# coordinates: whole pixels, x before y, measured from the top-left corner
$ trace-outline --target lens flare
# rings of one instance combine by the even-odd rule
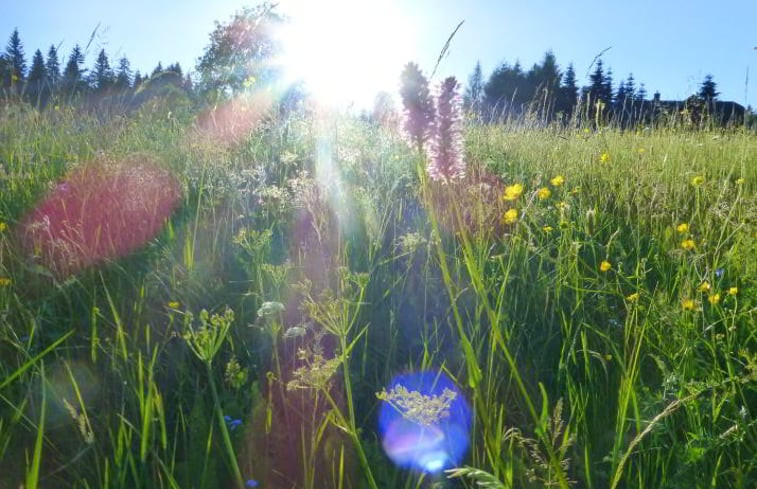
[[[443,373],[425,371],[399,375],[394,378],[390,385],[390,391],[397,389],[414,394],[417,400],[432,401],[447,397],[450,390],[455,394],[444,414],[431,422],[421,423],[409,416],[408,411],[402,412],[395,403],[384,402],[379,413],[379,429],[384,450],[393,462],[402,467],[433,473],[458,465],[467,451],[469,444],[469,431],[471,423],[471,410],[463,395],[448,376]]]

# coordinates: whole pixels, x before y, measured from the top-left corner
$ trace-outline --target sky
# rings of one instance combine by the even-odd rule
[[[663,99],[682,99],[695,92],[706,74],[712,74],[723,99],[757,106],[757,4],[756,0],[647,0],[623,1],[499,0],[280,0],[279,9],[294,19],[287,39],[293,54],[286,59],[293,77],[304,76],[307,82],[333,98],[350,98],[367,105],[377,90],[396,91],[401,65],[414,60],[429,75],[450,33],[463,21],[436,73],[435,82],[449,75],[466,82],[477,60],[481,62],[485,77],[501,63],[519,61],[525,69],[541,60],[546,50],[552,50],[562,68],[573,62],[580,84],[588,84],[588,71],[595,56],[608,47],[602,61],[613,70],[615,83],[633,73],[637,85],[643,81],[649,95],[659,90]],[[102,47],[113,63],[124,54],[141,73],[151,72],[160,60],[164,66],[178,61],[185,70],[194,68],[217,21],[226,21],[242,6],[258,3],[239,0],[131,0],[127,1],[45,0],[0,0],[0,37],[5,44],[13,29],[18,27],[29,65],[35,48],[46,52],[51,44],[58,46],[62,64],[75,43],[85,46],[96,31],[85,57],[89,67]],[[341,86],[334,79],[344,79]]]

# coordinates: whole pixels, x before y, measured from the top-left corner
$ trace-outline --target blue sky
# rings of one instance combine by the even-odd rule
[[[393,12],[365,36],[360,36],[363,27],[351,30],[345,45],[367,43],[377,46],[395,41],[388,50],[397,63],[379,68],[394,72],[404,62],[415,59],[428,74],[434,66],[439,51],[458,22],[465,21],[452,43],[449,55],[441,62],[437,77],[455,75],[465,82],[477,59],[481,61],[486,76],[502,61],[514,62],[517,58],[525,68],[540,60],[547,49],[553,50],[562,67],[573,61],[580,82],[585,83],[590,62],[603,48],[612,47],[602,58],[613,70],[616,81],[632,72],[638,83],[643,81],[650,95],[658,89],[664,99],[684,98],[695,91],[707,72],[714,74],[722,99],[757,105],[757,30],[757,0],[694,0],[578,1],[400,0],[376,2],[354,0],[349,2],[351,9],[372,8],[376,12]],[[18,27],[29,60],[37,47],[45,52],[50,44],[60,45],[61,59],[66,57],[75,43],[85,45],[96,26],[100,26],[86,56],[89,67],[100,48],[105,48],[114,64],[118,56],[127,55],[134,68],[149,73],[160,60],[165,65],[178,60],[185,69],[192,68],[207,42],[215,20],[225,20],[246,2],[235,0],[151,0],[105,1],[0,0],[0,34],[5,44],[14,27]],[[338,28],[351,20],[330,15],[333,24],[308,33],[311,39],[321,39],[321,32],[339,32]],[[281,9],[296,11],[297,0],[281,0]],[[389,73],[382,81],[394,80],[395,74]],[[333,4],[350,0],[329,0]],[[311,9],[317,0],[308,0]],[[398,27],[403,24],[401,39]],[[750,80],[746,87],[747,70]]]

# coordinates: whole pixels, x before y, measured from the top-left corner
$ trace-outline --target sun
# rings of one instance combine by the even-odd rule
[[[286,80],[290,82],[302,80],[307,88],[320,102],[336,106],[368,108],[372,105],[377,93],[381,91],[395,91],[403,64],[414,58],[414,48],[408,23],[393,1],[341,0],[292,0],[281,4],[283,12],[290,18],[280,34],[284,52],[281,61]]]

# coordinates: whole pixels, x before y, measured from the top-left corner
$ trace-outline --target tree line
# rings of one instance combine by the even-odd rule
[[[98,100],[107,96],[130,96],[138,94],[146,83],[153,89],[172,87],[191,94],[194,88],[191,77],[184,73],[178,62],[164,68],[160,62],[151,73],[142,75],[139,70],[132,71],[131,64],[126,56],[121,57],[114,66],[104,49],[100,50],[90,68],[85,68],[85,53],[78,43],[74,46],[63,65],[56,45],[51,45],[45,56],[39,48],[35,51],[28,66],[24,47],[17,28],[13,30],[4,51],[0,55],[0,89],[7,99],[23,99],[40,108],[45,107],[52,99],[59,103],[86,100]]]
[[[678,108],[682,114],[699,122],[706,112],[720,106],[716,82],[712,75],[707,75],[696,93],[684,101],[662,101],[658,91],[649,100],[645,84],[637,82],[632,72],[615,84],[612,68],[606,68],[601,58],[597,59],[593,66],[588,85],[579,86],[573,64],[569,64],[563,73],[552,51],[547,51],[542,60],[526,71],[518,61],[513,65],[503,61],[485,80],[479,62],[469,77],[464,97],[465,108],[485,122],[495,122],[508,118],[532,115],[544,122],[560,121],[567,122],[574,118],[607,122],[612,121],[621,125],[632,125],[659,117],[661,111]]]

